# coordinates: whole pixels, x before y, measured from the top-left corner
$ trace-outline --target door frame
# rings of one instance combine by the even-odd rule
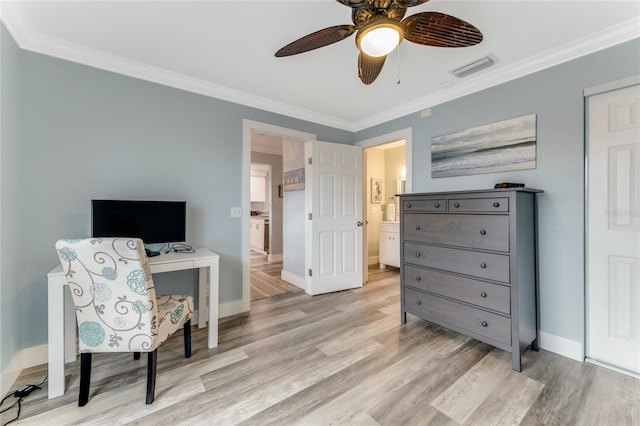
[[[640,74],[623,79],[618,80],[587,88],[583,90],[584,120],[584,225],[584,247],[583,260],[584,268],[583,272],[584,276],[584,343],[581,358],[587,362],[599,365],[634,377],[638,377],[637,375],[626,370],[607,364],[602,363],[589,357],[590,352],[589,305],[589,247],[588,243],[589,239],[590,220],[588,212],[589,204],[589,193],[590,189],[589,184],[589,122],[588,99],[589,97],[613,91],[640,84]]]
[[[241,222],[242,278],[242,293],[241,306],[233,313],[245,312],[250,311],[251,288],[250,275],[250,238],[249,234],[250,218],[250,175],[251,153],[251,135],[252,131],[279,137],[303,142],[317,139],[317,135],[279,126],[247,119],[243,119],[242,142],[242,184],[241,207],[242,211]]]
[[[353,143],[355,146],[359,146],[365,149],[405,139],[405,164],[406,168],[405,183],[405,193],[412,193],[412,179],[413,175],[412,168],[412,155],[413,151],[412,146],[412,127],[410,127]],[[369,212],[367,210],[366,201],[367,187],[366,179],[367,174],[366,165],[366,155],[363,151],[363,196],[362,202],[363,206],[363,219],[365,222],[365,228],[363,234],[363,254],[362,258],[363,270],[363,284],[367,282],[368,278],[368,256],[366,252],[368,245],[368,228],[366,224]]]

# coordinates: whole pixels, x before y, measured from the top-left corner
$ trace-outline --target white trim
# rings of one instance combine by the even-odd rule
[[[368,259],[368,265],[374,265],[379,263],[379,256],[369,256]]]
[[[1,18],[17,43],[21,48],[156,83],[284,115],[353,132],[361,130],[512,80],[568,61],[630,40],[638,38],[637,18],[631,19],[598,32],[502,68],[497,68],[493,72],[479,75],[459,83],[452,88],[445,89],[355,122],[349,121],[269,99],[135,61],[36,33],[22,18],[23,14],[19,13],[20,2],[4,2]]]
[[[243,308],[242,312],[250,311],[250,295],[251,291],[250,272],[250,237],[249,233],[250,225],[250,217],[247,213],[251,211],[250,202],[250,186],[251,150],[251,135],[252,131],[274,136],[301,141],[316,140],[317,135],[274,125],[251,120],[247,119],[243,119],[242,144],[242,199],[241,235],[242,241],[241,245],[242,255],[242,298]]]
[[[540,341],[539,344],[540,348],[547,350],[577,361],[582,362],[585,360],[583,344],[580,342],[571,340],[563,337],[540,331],[539,336]]]
[[[22,370],[22,351],[19,351],[11,360],[5,369],[3,370],[1,375],[2,389],[0,389],[0,396],[4,397],[11,387],[21,372]]]
[[[306,290],[306,288],[305,279],[293,273],[289,272],[285,270],[281,270],[281,279],[294,285],[304,290]]]
[[[282,262],[283,260],[283,253],[279,253],[281,254],[268,254],[268,258],[267,256],[268,262]]]
[[[603,362],[590,358],[586,357],[588,358],[585,358],[585,362],[597,365],[617,372],[637,379],[640,379],[640,374],[611,365],[604,362]]]
[[[235,300],[233,301],[219,304],[218,317],[223,318],[246,312],[248,312],[248,309],[246,309],[243,300]]]
[[[255,108],[273,112],[345,130],[352,130],[352,123],[343,119],[309,110],[220,85],[211,82],[136,61],[52,37],[42,35],[34,31],[22,17],[19,2],[6,2],[11,3],[11,7],[4,7],[2,19],[20,48],[124,75],[164,85]]]
[[[399,130],[372,138],[360,141],[354,143],[355,146],[359,146],[363,148],[367,148],[384,144],[404,139],[405,141],[405,163],[406,167],[405,186],[405,193],[412,193],[412,160],[413,156],[412,139],[412,127]]]
[[[28,368],[39,365],[48,363],[48,344],[42,344],[40,345],[32,346],[24,349],[21,351],[22,363],[22,369]]]
[[[528,75],[613,46],[634,39],[638,38],[638,28],[637,17],[619,24],[615,25],[597,33],[522,60],[513,64],[496,69],[489,73],[479,75],[459,83],[452,88],[440,90],[432,94],[380,113],[372,115],[363,120],[353,123],[354,131],[362,130],[428,108]]]
[[[584,89],[584,97],[586,97],[598,94],[612,91],[635,85],[640,84],[640,75],[636,75],[627,78],[618,80],[595,86]]]

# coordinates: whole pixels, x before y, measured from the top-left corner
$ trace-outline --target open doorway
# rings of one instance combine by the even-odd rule
[[[297,193],[286,198],[283,183],[284,168],[291,146],[299,146],[302,152],[305,141],[316,139],[316,135],[249,120],[243,120],[243,183],[242,248],[243,254],[242,311],[250,311],[251,300],[257,300],[291,291],[299,290],[300,279],[304,284],[304,278],[296,279],[298,275],[303,276],[302,270],[297,273],[291,261],[301,257],[303,266],[304,258],[299,252],[288,247],[287,242],[293,239],[289,234],[297,227],[286,218],[285,210],[292,216],[296,206],[288,206],[295,198],[305,199]],[[251,200],[252,163],[266,165],[253,167],[267,169],[264,179],[265,189],[265,202]],[[295,216],[300,216],[300,225],[304,225],[304,211],[300,210]],[[252,222],[263,222],[263,228],[252,229]],[[265,174],[254,170],[254,175]],[[255,286],[252,299],[252,282]],[[251,237],[252,230],[254,232],[253,243]],[[260,178],[253,181],[261,182]],[[290,256],[284,255],[288,251]]]
[[[365,282],[369,281],[369,277],[373,274],[380,274],[393,276],[399,274],[400,260],[400,247],[399,200],[396,194],[411,192],[411,128],[357,143],[364,148],[363,158],[365,169],[363,208],[366,225],[364,235],[364,260]]]

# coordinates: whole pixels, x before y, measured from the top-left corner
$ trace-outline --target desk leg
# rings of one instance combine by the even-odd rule
[[[65,348],[63,342],[65,342],[64,303],[66,289],[63,281],[65,278],[60,279],[57,277],[48,280],[48,398],[52,398],[63,395],[65,388],[65,377],[64,373],[65,361]]]
[[[218,315],[219,293],[219,259],[216,258],[208,269],[209,269],[209,325],[209,333],[208,348],[214,348],[218,346]]]
[[[198,308],[199,312],[198,319],[198,328],[202,328],[206,327],[208,318],[208,313],[207,302],[208,294],[207,287],[209,275],[208,270],[211,268],[207,267],[200,267],[199,270],[199,281],[198,304]]]
[[[64,325],[65,329],[64,333],[64,343],[65,363],[75,362],[77,358],[77,354],[78,350],[77,345],[77,325],[74,304],[68,284],[64,288]]]

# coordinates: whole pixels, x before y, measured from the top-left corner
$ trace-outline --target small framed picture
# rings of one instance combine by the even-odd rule
[[[371,203],[378,203],[378,204],[382,203],[383,196],[382,189],[382,179],[378,178],[371,178]]]

